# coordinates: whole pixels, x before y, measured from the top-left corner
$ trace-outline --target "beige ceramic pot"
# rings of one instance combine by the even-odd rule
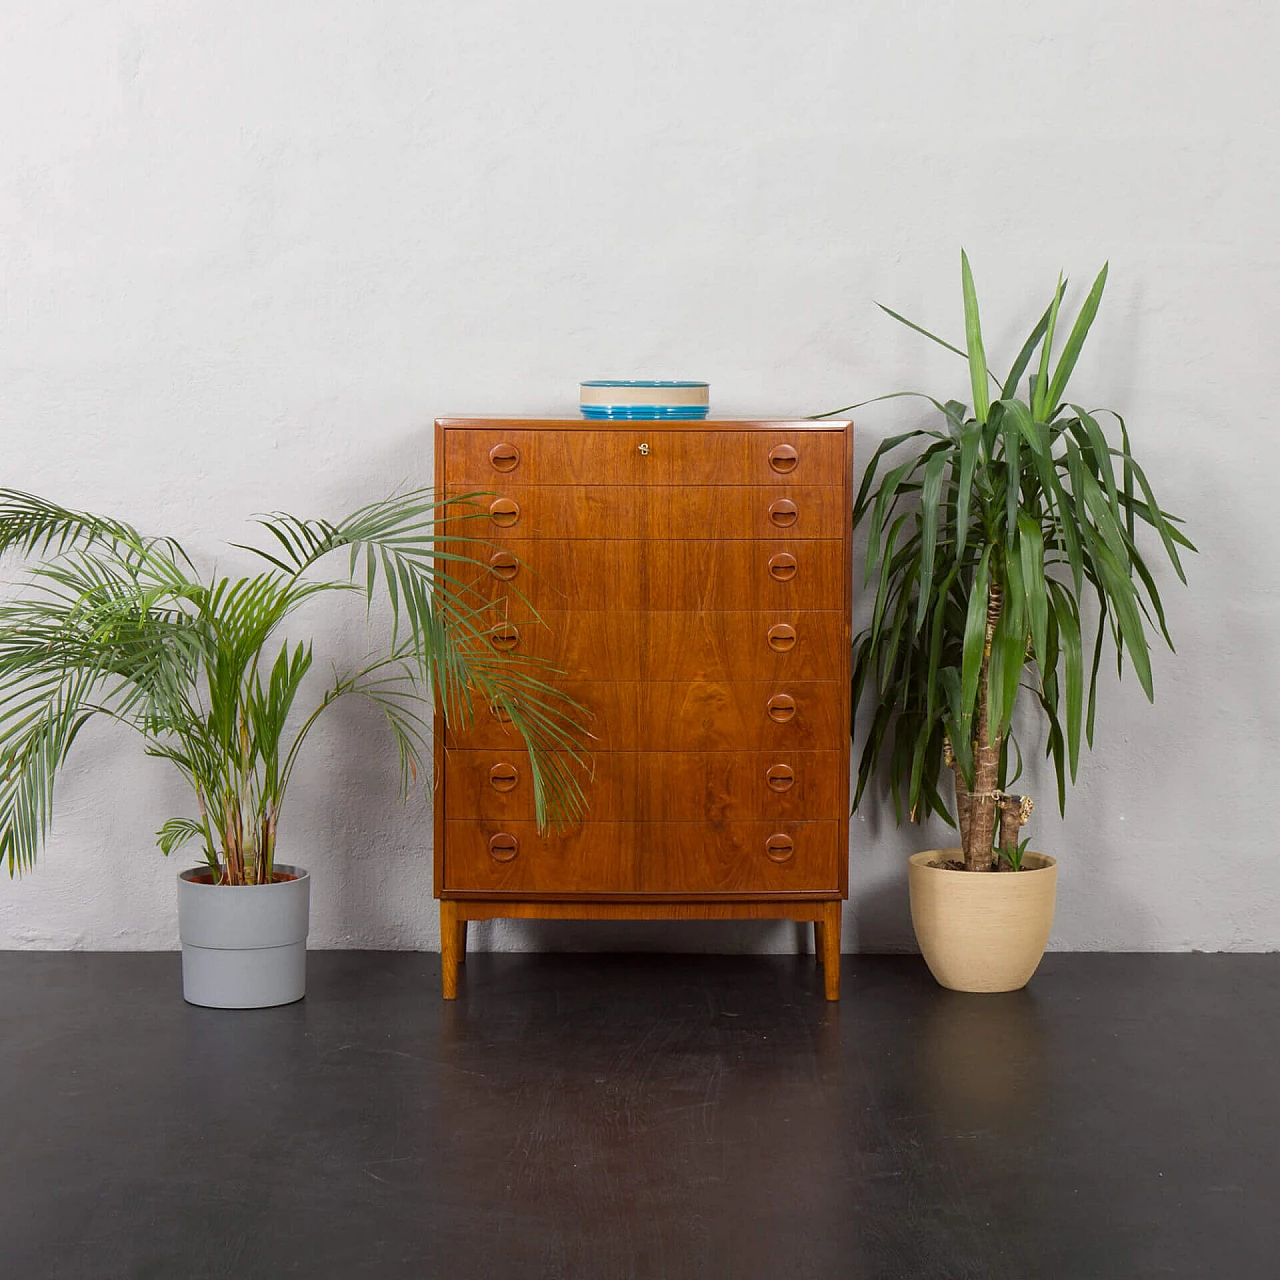
[[[1024,855],[1024,868],[1021,872],[976,873],[931,867],[930,862],[962,859],[961,849],[921,851],[909,858],[909,887],[912,918],[917,940],[930,971],[942,986],[964,992],[1003,992],[1021,989],[1033,975],[1047,946],[1054,915],[1057,869],[1054,858],[1029,852]]]

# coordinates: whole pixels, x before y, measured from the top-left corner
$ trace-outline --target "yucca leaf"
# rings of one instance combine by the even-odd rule
[[[1108,263],[1104,265],[1093,284],[1073,327],[1053,375],[1046,399],[1044,412],[1036,416],[1042,419],[1051,414],[1062,401],[1068,381],[1077,361],[1097,312],[1108,275]]]
[[[878,307],[895,320],[932,341],[947,350],[962,357],[967,358],[965,351],[941,338],[908,319],[881,303],[876,303]]]
[[[969,596],[963,639],[961,678],[961,701],[957,718],[966,739],[971,736],[970,727],[975,708],[980,672],[984,654],[988,594],[992,548],[988,545],[983,551]]]
[[[1079,615],[1075,599],[1059,583],[1050,582],[1049,587],[1064,657],[1066,710],[1066,734],[1071,778],[1074,783],[1077,776],[1080,751],[1084,684],[1082,642]]]
[[[1030,620],[1033,648],[1038,661],[1047,665],[1048,653],[1048,603],[1046,594],[1043,539],[1040,525],[1025,512],[1019,512],[1017,517],[1018,539],[1021,573],[1028,615]]]
[[[986,423],[990,404],[988,385],[989,374],[983,344],[976,292],[967,254],[962,250],[961,258],[967,352],[975,416],[979,422]]]
[[[1047,314],[1047,324],[1045,340],[1041,350],[1038,373],[1035,378],[1032,398],[1031,413],[1035,420],[1042,421],[1046,419],[1052,406],[1048,401],[1051,382],[1049,375],[1050,363],[1058,313],[1065,290],[1065,282],[1060,271],[1058,287]]]
[[[966,428],[960,440],[959,467],[955,513],[956,543],[956,559],[962,558],[969,536],[970,509],[975,475],[981,441],[981,425],[974,424]]]
[[[933,582],[939,513],[939,504],[944,470],[951,459],[948,452],[937,452],[926,463],[920,500],[922,515],[922,547],[915,629],[919,631],[930,603],[930,592]]]
[[[1055,298],[1040,319],[1025,342],[1009,372],[1000,394],[1001,400],[1009,400],[1016,396],[1018,384],[1037,346],[1048,332],[1048,337],[1044,344],[1044,351],[1047,352],[1052,342],[1052,328],[1056,319],[1057,309],[1062,299],[1066,283],[1060,274]],[[1042,370],[1047,360],[1046,356],[1042,358]]]

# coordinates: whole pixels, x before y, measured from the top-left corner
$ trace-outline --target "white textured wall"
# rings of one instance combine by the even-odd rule
[[[958,246],[969,248],[988,315],[988,349],[1009,356],[1064,266],[1078,285],[1110,257],[1113,277],[1077,391],[1127,414],[1141,461],[1201,548],[1189,589],[1167,591],[1178,655],[1157,658],[1155,709],[1126,680],[1101,710],[1098,744],[1061,824],[1043,778],[1035,843],[1062,858],[1057,948],[1252,949],[1280,946],[1280,876],[1273,798],[1280,703],[1273,491],[1280,334],[1274,4],[1144,0],[762,3],[504,3],[10,0],[0,33],[0,480],[180,536],[196,555],[234,565],[248,514],[269,507],[333,516],[402,482],[429,483],[431,418],[444,412],[549,413],[571,410],[579,376],[705,376],[722,413],[804,415],[905,385],[967,396],[963,366],[882,317],[873,298],[958,335]],[[185,804],[181,788],[131,743],[102,730],[86,739],[63,783],[55,837],[35,874],[0,886],[0,946],[149,948],[175,945],[174,870],[151,846],[155,827]],[[353,711],[332,718],[293,794],[284,845],[315,871],[315,946],[435,947],[427,810],[395,804],[392,749],[374,719]],[[863,815],[854,821],[849,948],[909,946],[903,856],[933,838]],[[488,927],[492,945],[791,946],[791,926]],[[361,651],[363,622],[315,618],[322,648],[340,662]],[[861,456],[912,411],[889,405],[860,420]]]

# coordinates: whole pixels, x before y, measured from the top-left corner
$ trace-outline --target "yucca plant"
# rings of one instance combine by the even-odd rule
[[[469,497],[443,500],[425,489],[362,507],[337,523],[270,513],[257,521],[272,540],[269,550],[248,546],[268,567],[250,577],[201,576],[176,540],[144,536],[124,522],[67,509],[25,493],[0,489],[0,549],[33,562],[27,580],[0,605],[0,854],[12,875],[32,867],[51,824],[56,777],[85,723],[100,715],[138,731],[148,754],[172,761],[193,791],[193,812],[164,822],[157,839],[165,855],[190,840],[198,841],[215,884],[271,884],[279,824],[287,789],[310,731],[324,712],[344,696],[367,699],[383,713],[398,747],[403,794],[425,775],[432,696],[448,724],[469,723],[476,705],[504,712],[528,748],[537,820],[542,826],[574,817],[585,806],[578,771],[586,762],[582,709],[554,691],[555,669],[537,659],[497,651],[487,641],[499,607],[467,584],[476,562],[458,523],[475,514]],[[294,712],[314,655],[311,643],[273,638],[302,603],[329,592],[359,592],[370,606],[382,596],[390,607],[390,642],[353,671],[333,675],[317,704],[304,715]],[[342,576],[323,576],[320,563],[333,559]]]
[[[1099,666],[1109,638],[1120,671],[1126,653],[1147,699],[1153,698],[1149,628],[1172,646],[1156,581],[1138,542],[1140,525],[1153,529],[1180,580],[1186,582],[1178,549],[1194,550],[1173,516],[1160,508],[1146,476],[1131,454],[1128,431],[1121,416],[1067,401],[1067,387],[1104,293],[1108,267],[1099,272],[1055,361],[1053,348],[1066,287],[1063,278],[1002,383],[988,370],[971,267],[961,252],[966,345],[963,350],[884,307],[890,316],[967,360],[973,404],[924,396],[943,418],[938,428],[907,431],[882,441],[863,476],[853,520],[868,531],[864,582],[875,585],[871,623],[855,640],[852,695],[855,714],[864,696],[874,709],[859,767],[855,806],[883,766],[899,822],[935,813],[959,827],[966,869],[1019,868],[1030,802],[1006,792],[1021,771],[1021,755],[1011,731],[1015,705],[1025,689],[1047,718],[1047,754],[1054,761],[1060,809],[1065,807],[1066,776],[1076,779],[1082,738],[1092,747]],[[948,766],[955,777],[954,820],[939,785]],[[1120,444],[1109,441],[1099,420],[1113,418]],[[888,456],[911,442],[912,456],[891,464]],[[1018,389],[1029,370],[1024,399]]]

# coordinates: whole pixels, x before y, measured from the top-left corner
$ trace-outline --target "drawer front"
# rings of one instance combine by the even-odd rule
[[[587,822],[567,833],[542,836],[532,821],[445,820],[444,829],[443,890],[491,894],[627,893],[639,890],[635,851],[635,823]]]
[[[843,543],[832,540],[798,540],[777,538],[759,541],[656,540],[642,544],[646,578],[648,608],[659,612],[744,610],[759,611],[782,608],[837,610],[844,600]]]
[[[592,738],[586,745],[591,751],[630,751],[636,749],[640,716],[639,703],[642,686],[635,682],[596,682],[577,680],[561,680],[554,683],[558,691],[586,707],[589,713],[586,726]],[[489,708],[477,707],[474,722],[469,726],[447,726],[444,735],[446,748],[523,753],[522,739],[511,724]]]
[[[637,852],[636,859],[641,890],[653,893],[713,894],[744,893],[811,893],[840,891],[841,821],[806,822],[745,821],[719,824],[670,822],[644,824],[636,830]]]
[[[719,612],[701,614],[688,611],[658,613],[585,611],[578,613],[545,610],[537,621],[513,602],[507,620],[495,623],[490,634],[497,647],[550,661],[571,679],[631,680],[708,680],[724,682],[758,679],[839,679],[849,642],[847,621],[843,613],[781,610],[767,613]]]
[[[693,486],[525,485],[506,481],[492,485],[490,494],[478,494],[453,486],[450,492],[466,500],[455,506],[447,527],[470,539],[490,539],[503,545],[539,540],[636,538],[767,539],[782,537],[798,539],[842,539],[847,518],[841,488],[806,486]]]
[[[678,430],[645,429],[652,424],[632,423],[597,429],[534,429],[517,426],[478,429],[448,428],[444,429],[445,483],[490,490],[499,479],[531,485],[595,484],[600,485],[776,485],[781,481],[803,485],[840,486],[845,478],[844,435],[842,430],[779,428]]]
[[[841,750],[844,744],[843,714],[849,691],[835,682],[802,682],[796,681],[725,683],[705,682],[655,683],[642,686],[637,748],[641,750],[697,752],[783,750]]]
[[[531,821],[445,821],[444,890],[453,893],[532,895],[636,893],[706,895],[750,893],[807,894],[840,892],[841,823],[837,821],[795,822],[791,821],[610,823],[589,821],[568,833],[542,836]]]
[[[644,674],[651,680],[702,680],[725,683],[752,680],[840,680],[849,646],[850,621],[844,612],[779,609],[757,613],[730,611],[711,613],[676,611],[648,614],[645,625]]]
[[[700,611],[794,609],[835,610],[844,602],[843,544],[835,540],[773,539],[763,540],[571,540],[516,543],[489,551],[482,545],[464,552],[478,562],[454,565],[452,575],[486,599],[505,598],[534,610],[613,610]]]
[[[776,751],[768,752],[596,752],[591,777],[584,781],[591,822],[642,821],[708,821],[716,823],[757,820],[839,819],[843,809],[843,755],[837,751]],[[445,815],[447,819],[534,820],[531,772],[522,751],[448,751],[445,758]]]
[[[849,691],[839,682],[782,681],[728,683],[708,682],[563,682],[562,691],[588,708],[592,751],[681,751],[840,750],[843,746],[843,718]],[[447,729],[446,746],[471,750],[518,751],[521,738],[511,725],[486,710],[480,710],[472,727]]]
[[[478,819],[534,821],[535,815],[532,779],[527,755],[519,741],[509,750],[448,750],[445,754],[445,819]],[[586,816],[592,823],[636,820],[642,807],[640,779],[643,757],[637,752],[593,752],[590,776],[581,778],[590,808]]]
[[[843,758],[841,752],[776,750],[768,752],[664,752],[639,756],[644,799],[643,818],[650,822],[706,821],[716,825],[755,820],[772,822],[807,819],[838,819],[842,816]]]

